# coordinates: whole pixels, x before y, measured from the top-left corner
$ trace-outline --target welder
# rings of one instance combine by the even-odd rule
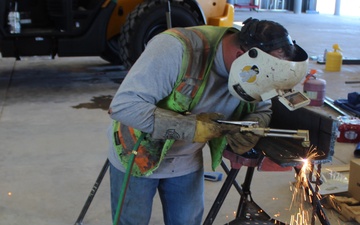
[[[145,50],[129,71],[111,102],[109,113],[113,121],[108,133],[110,144],[109,152],[112,214],[114,219],[120,191],[134,146],[141,133],[146,135],[137,150],[119,224],[129,225],[134,224],[148,224],[151,217],[153,199],[157,190],[163,206],[164,224],[170,225],[181,224],[201,224],[204,207],[204,187],[203,148],[207,143],[210,148],[213,170],[220,164],[223,150],[227,144],[236,154],[242,154],[252,149],[260,137],[249,132],[240,132],[239,127],[218,122],[218,120],[255,121],[261,127],[268,126],[271,116],[271,99],[280,93],[290,90],[306,76],[308,55],[293,41],[285,28],[276,22],[249,18],[243,24],[242,29],[206,26],[183,28],[172,28],[158,35],[149,42]]]

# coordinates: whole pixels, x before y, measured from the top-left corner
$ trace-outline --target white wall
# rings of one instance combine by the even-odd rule
[[[341,16],[355,16],[360,17],[360,0],[341,0],[340,13]],[[334,14],[335,10],[335,1],[337,0],[317,0],[317,4],[316,9],[320,14]]]

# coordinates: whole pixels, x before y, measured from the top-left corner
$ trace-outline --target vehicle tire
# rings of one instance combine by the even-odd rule
[[[125,67],[129,69],[146,47],[146,45],[151,38],[163,31],[167,29],[166,14],[167,4],[167,0],[144,1],[136,7],[128,16],[126,21],[120,32],[119,44],[120,50],[120,59]],[[204,24],[202,17],[199,13],[184,1],[172,1],[171,6],[171,17],[172,27],[184,27],[200,25]]]
[[[104,52],[99,56],[106,61],[110,62],[112,64],[117,65],[122,64],[122,62],[119,56],[119,34],[116,35],[107,41]]]

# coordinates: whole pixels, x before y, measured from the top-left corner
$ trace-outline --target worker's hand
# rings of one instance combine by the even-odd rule
[[[220,120],[224,119],[224,115],[217,113],[204,113],[189,115],[185,115],[181,114],[168,110],[157,108],[154,112],[154,129],[152,133],[152,138],[157,139],[170,139],[181,140],[204,143],[214,138],[221,137],[227,135],[234,138],[240,135],[240,126],[236,125],[218,123],[216,120]],[[246,143],[246,141],[242,141],[242,144]],[[236,143],[233,139],[232,143]]]
[[[216,113],[203,113],[196,115],[196,127],[193,142],[206,142],[211,139],[223,136],[224,135],[229,132],[229,128],[226,125],[216,122],[216,120],[220,120],[224,118],[224,116],[220,114]]]
[[[204,143],[211,139],[223,136],[231,130],[236,128],[235,127],[230,127],[224,124],[220,124],[215,120],[224,119],[223,115],[216,113],[206,113],[187,115],[177,113],[172,111],[158,108],[154,112],[154,128],[152,134],[152,138],[157,139],[168,139],[183,140],[191,142],[200,142]],[[238,131],[239,127],[235,129]]]
[[[245,153],[252,149],[257,143],[259,140],[261,136],[259,136],[251,132],[239,132],[239,128],[238,130],[232,129],[226,136],[227,141],[231,148],[235,153],[240,154],[240,155]],[[257,121],[258,123],[257,127],[267,127],[269,123],[269,117],[264,114],[251,114],[244,118],[244,120],[249,121]]]
[[[227,141],[231,148],[235,153],[240,154],[240,155],[245,153],[252,149],[256,144],[260,138],[261,137],[256,135],[249,132],[244,132],[242,133],[238,132],[240,133],[227,134],[226,137]]]

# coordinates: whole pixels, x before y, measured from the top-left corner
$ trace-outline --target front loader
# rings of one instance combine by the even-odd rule
[[[171,19],[171,27],[183,27],[201,25],[232,26],[234,18],[234,7],[225,0],[144,0],[20,0],[2,0],[0,4],[0,51],[2,57],[14,57],[19,60],[25,56],[48,56],[52,57],[98,56],[113,64],[122,64],[129,68],[143,51],[148,41],[157,34],[168,28],[167,20]]]

